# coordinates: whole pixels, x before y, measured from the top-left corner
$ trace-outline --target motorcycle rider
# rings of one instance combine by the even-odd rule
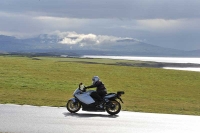
[[[98,105],[104,100],[102,99],[107,93],[107,91],[105,85],[104,86],[103,82],[101,82],[99,77],[98,76],[94,76],[92,79],[92,85],[86,87],[83,89],[92,88],[96,87],[96,91],[95,91],[91,93],[91,97],[95,98],[97,100],[96,103]]]

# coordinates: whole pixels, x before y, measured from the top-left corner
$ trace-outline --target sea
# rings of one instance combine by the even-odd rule
[[[200,58],[196,57],[147,57],[131,56],[106,56],[90,55],[85,55],[81,57],[86,58],[99,58],[116,59],[131,60],[148,61],[158,62],[171,63],[187,63],[200,64]],[[176,70],[193,71],[200,72],[200,67],[163,67],[163,69],[171,69]]]

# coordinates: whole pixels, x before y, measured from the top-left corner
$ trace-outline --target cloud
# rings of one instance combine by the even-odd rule
[[[74,32],[69,32],[67,36],[61,41],[59,42],[62,44],[74,45],[79,44],[82,46],[90,44],[98,44],[100,43],[99,39],[96,35],[92,34],[78,34]]]
[[[124,42],[124,38],[136,38],[139,40],[144,40],[148,43],[160,46],[180,49],[199,48],[199,39],[198,35],[200,34],[200,0],[194,0],[189,1],[185,0],[135,0],[85,0],[17,0],[0,0],[0,34],[11,35],[20,38],[25,38],[42,34],[47,34],[57,30],[63,33],[67,31],[75,31],[77,37],[68,37],[68,35],[64,36],[66,38],[61,41],[64,45],[66,41],[71,45],[76,45],[81,44],[82,46],[91,44],[98,45],[105,43],[112,45],[113,39],[117,42],[121,42],[117,39],[121,37]]]
[[[29,37],[33,35],[37,32],[41,31],[41,27],[40,23],[36,23],[36,22],[33,18],[29,16],[24,14],[20,14],[16,13],[16,14],[5,12],[0,12],[0,21],[1,19],[0,28],[0,33],[7,35],[10,35],[18,37],[22,37],[24,36]],[[35,30],[32,30],[33,29]]]
[[[67,18],[58,17],[42,16],[30,16],[27,14],[22,14],[14,13],[16,14],[4,12],[0,12],[0,20],[4,20],[0,22],[0,33],[6,35],[10,35],[14,36],[18,38],[27,38],[32,36],[36,36],[40,34],[43,34],[51,32],[57,30],[63,31],[70,30],[75,30],[80,28],[87,23],[88,23],[89,20],[85,19]]]
[[[4,11],[12,13],[20,13],[27,14],[33,16],[51,16],[56,17],[79,18],[93,19],[102,18],[109,18],[132,19],[174,19],[195,18],[199,18],[200,6],[200,0],[193,0],[189,1],[185,0],[161,0],[163,1],[157,0],[150,0],[152,1],[142,0],[103,0],[99,1],[95,0],[56,0],[28,0],[30,1],[24,0],[17,1],[15,0],[10,0],[8,1],[0,1],[0,11]]]
[[[149,32],[164,33],[168,33],[173,34],[178,32],[189,31],[198,31],[199,28],[200,30],[200,24],[199,26],[200,20],[200,19],[143,19],[139,20],[135,20],[129,23],[124,24],[126,25],[121,25],[121,28],[127,30],[137,30]]]
[[[66,26],[68,28],[77,28],[82,25],[83,25],[89,21],[90,20],[85,19],[71,18],[56,17],[44,16],[39,16],[32,18],[39,22],[43,24],[52,28],[52,29],[55,28],[53,29],[57,28],[57,30],[65,28],[66,30]]]
[[[142,25],[140,26],[143,27],[154,29],[156,30],[159,29],[166,30],[170,28],[170,29],[173,28],[178,27],[180,23],[180,21],[178,20],[173,20],[157,19],[148,19],[146,20],[137,20],[138,25]]]
[[[79,34],[75,32],[64,32],[56,31],[50,34],[51,35],[56,35],[61,39],[63,39],[58,43],[69,45],[78,45],[82,47],[84,46],[101,45],[105,45],[109,44],[111,45],[120,42],[126,43],[130,43],[139,42],[139,40],[131,38],[125,37],[126,38],[120,37],[111,36],[103,35],[87,34]]]

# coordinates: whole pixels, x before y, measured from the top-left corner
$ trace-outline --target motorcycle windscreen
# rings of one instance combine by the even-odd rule
[[[76,94],[75,96],[82,102],[86,104],[90,104],[95,102],[90,95],[86,94]]]

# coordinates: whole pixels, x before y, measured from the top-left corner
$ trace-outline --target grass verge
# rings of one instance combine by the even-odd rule
[[[114,92],[122,90],[126,92],[122,97],[123,101],[122,108],[124,110],[142,112],[167,113],[174,114],[179,114],[200,115],[200,73],[198,72],[181,71],[173,70],[168,70],[156,68],[135,67],[127,66],[119,66],[118,62],[136,63],[137,62],[131,61],[104,59],[87,59],[65,58],[42,58],[40,57],[36,58],[18,57],[0,56],[0,103],[27,104],[41,106],[65,106],[67,100],[72,97],[72,93],[77,87],[80,81],[87,85],[91,85],[91,79],[94,75],[98,75],[102,80],[106,86],[109,92]]]

